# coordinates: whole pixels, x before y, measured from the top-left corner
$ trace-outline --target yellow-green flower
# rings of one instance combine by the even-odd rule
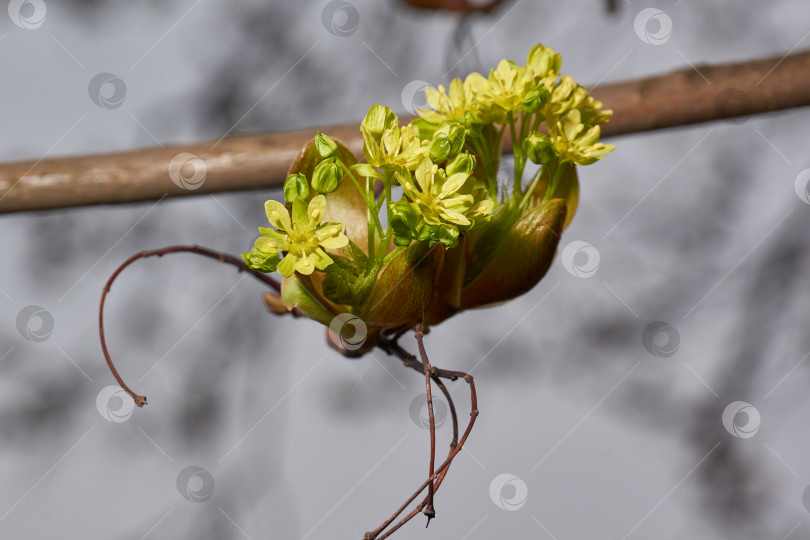
[[[578,107],[584,101],[587,96],[587,90],[579,85],[569,76],[563,76],[558,83],[552,88],[547,112],[557,117],[561,117],[568,111]]]
[[[556,78],[562,64],[562,59],[561,55],[552,49],[541,44],[537,44],[528,52],[526,67],[537,77],[551,77]]]
[[[550,130],[550,135],[555,151],[562,161],[572,162],[581,165],[587,165],[596,162],[614,149],[614,145],[606,145],[598,141],[601,133],[598,125],[587,127],[582,122],[582,116],[580,110],[574,109],[565,114],[562,122],[557,122],[556,126]]]
[[[494,204],[491,200],[481,201],[474,205],[475,200],[472,194],[459,193],[468,181],[470,175],[465,172],[459,172],[447,177],[445,170],[432,163],[429,159],[424,159],[414,173],[416,185],[409,176],[403,176],[397,173],[398,178],[405,194],[411,202],[411,206],[424,220],[428,225],[438,225],[448,223],[464,227],[472,225],[470,218],[488,216]]]
[[[258,228],[262,235],[255,243],[255,248],[265,253],[287,252],[277,267],[278,273],[289,278],[295,271],[309,276],[315,269],[323,270],[334,262],[322,249],[334,249],[347,246],[349,239],[343,232],[343,223],[324,222],[326,211],[326,198],[320,194],[311,200],[308,206],[302,199],[296,199],[293,203],[292,217],[284,205],[274,200],[269,200],[264,204],[268,221],[278,230],[267,228]]]
[[[431,109],[419,110],[419,116],[436,125],[446,121],[463,121],[466,113],[476,113],[475,97],[471,85],[456,78],[451,81],[448,91],[442,84],[435,88],[429,86],[424,89],[426,100]]]
[[[420,137],[419,129],[412,124],[399,128],[397,115],[387,107],[376,104],[371,107],[361,125],[361,132],[364,141],[363,152],[367,162],[374,167],[397,169],[403,167],[413,170],[427,153],[426,142],[424,144]]]
[[[446,222],[464,226],[469,225],[470,221],[464,215],[473,205],[473,195],[457,193],[470,177],[464,173],[457,173],[447,178],[445,171],[428,160],[424,160],[415,171],[416,185],[410,179],[397,174],[405,194],[412,203],[412,207],[424,218],[425,222],[431,225],[439,225]]]
[[[422,142],[419,136],[419,129],[415,126],[411,124],[401,127],[395,126],[384,131],[379,140],[375,140],[372,133],[362,125],[361,130],[364,140],[364,154],[368,163],[376,167],[392,166],[396,168],[403,167],[410,169],[415,168],[427,152],[427,148]]]
[[[527,70],[526,66],[518,66],[515,62],[504,59],[499,62],[497,69],[491,70],[488,79],[478,73],[473,73],[468,76],[467,81],[476,98],[479,112],[484,122],[493,121],[501,123],[506,120],[505,112],[520,110],[527,92],[534,88],[533,73]]]
[[[472,185],[476,179],[470,177],[470,170],[463,170],[463,166],[454,167],[455,172],[448,177],[446,170],[431,162],[429,158],[425,158],[419,165],[413,175],[408,171],[397,172],[397,178],[402,186],[405,198],[391,205],[394,240],[398,246],[408,246],[413,239],[432,245],[440,241],[448,249],[457,247],[460,231],[471,229],[478,220],[484,221],[488,219],[494,207],[494,202],[488,199],[476,201],[478,194]]]
[[[575,83],[571,77],[566,76],[552,89],[547,112],[554,118],[560,118],[570,110],[579,109],[584,125],[596,125],[608,123],[612,110],[601,110],[603,105],[601,101],[596,100],[589,95],[586,88]],[[554,124],[557,120],[552,120],[549,124]]]

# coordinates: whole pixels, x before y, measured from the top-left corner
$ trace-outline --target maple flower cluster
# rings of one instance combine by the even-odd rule
[[[409,124],[400,126],[398,116],[388,107],[373,104],[360,126],[365,163],[360,163],[343,144],[319,132],[294,163],[284,186],[285,203],[270,200],[264,205],[271,228],[259,228],[261,235],[243,258],[249,267],[264,272],[277,271],[286,278],[296,278],[296,291],[307,290],[309,311],[324,309],[315,319],[324,321],[330,313],[349,311],[371,315],[365,305],[387,268],[400,267],[412,252],[441,245],[446,254],[436,268],[461,265],[447,312],[478,304],[475,300],[463,301],[464,290],[473,290],[477,278],[489,275],[487,267],[501,244],[525,250],[543,254],[533,264],[544,265],[556,248],[556,240],[546,240],[530,228],[544,226],[558,236],[573,215],[578,199],[577,165],[592,165],[614,149],[600,141],[600,128],[612,114],[584,88],[560,72],[562,56],[544,45],[534,46],[523,66],[505,58],[486,76],[476,73],[424,91],[428,106]],[[505,183],[500,176],[503,137],[508,136],[514,158],[514,176]],[[285,303],[299,307],[300,298],[290,293]],[[498,279],[521,280],[519,276],[501,275]],[[527,288],[523,285],[503,295],[512,295]],[[457,248],[465,254],[450,256]]]

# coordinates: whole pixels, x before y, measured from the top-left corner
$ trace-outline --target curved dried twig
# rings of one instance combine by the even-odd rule
[[[191,253],[204,256],[237,267],[239,271],[246,271],[275,290],[280,292],[280,285],[273,278],[248,267],[241,259],[205,248],[197,246],[187,246],[179,245],[153,250],[143,251],[134,255],[122,263],[111,275],[105,285],[101,296],[99,308],[99,333],[102,351],[109,368],[117,382],[135,401],[140,408],[147,403],[146,397],[134,393],[123,380],[114,365],[109,353],[105,338],[103,314],[106,298],[114,281],[122,272],[127,267],[138,260],[156,256],[161,256],[174,253]]]

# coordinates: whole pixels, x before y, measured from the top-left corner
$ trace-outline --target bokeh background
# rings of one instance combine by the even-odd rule
[[[434,365],[471,372],[477,379],[481,417],[436,499],[438,516],[425,531],[421,517],[399,533],[399,538],[434,539],[548,538],[553,539],[805,538],[810,537],[808,355],[810,351],[810,204],[796,195],[797,178],[810,164],[807,147],[810,110],[792,111],[615,139],[616,152],[581,171],[582,197],[579,213],[560,244],[573,250],[567,266],[559,260],[537,288],[506,306],[461,315],[435,329],[426,340]],[[0,538],[166,539],[357,538],[377,525],[425,478],[429,437],[421,422],[424,381],[382,352],[349,361],[328,348],[316,323],[268,315],[261,301],[262,285],[219,264],[185,255],[140,262],[115,282],[106,311],[108,343],[124,377],[151,400],[148,407],[127,414],[123,400],[103,390],[114,382],[102,360],[97,334],[97,304],[104,281],[117,265],[136,251],[178,243],[196,243],[236,254],[247,249],[263,219],[263,201],[280,194],[273,190],[0,217]],[[393,1],[281,2],[196,0],[123,2],[30,0],[0,13],[1,159],[7,161],[120,150],[220,137],[225,132],[277,131],[359,120],[375,101],[403,112],[418,103],[420,82],[447,83],[451,76],[489,69],[503,56],[519,61],[539,41],[563,53],[565,72],[586,85],[627,80],[704,62],[738,61],[810,48],[810,12],[804,0],[618,1],[610,14],[604,2],[509,1],[486,15],[434,14]],[[453,385],[462,419],[468,410],[467,388]],[[112,74],[95,94],[89,83],[100,73]],[[661,13],[634,24],[646,7]],[[439,431],[447,441],[449,421]]]

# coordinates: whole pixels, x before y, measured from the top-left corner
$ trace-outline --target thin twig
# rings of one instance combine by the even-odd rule
[[[147,403],[146,397],[134,393],[125,383],[119,374],[112,361],[106,343],[104,328],[103,313],[107,295],[111,288],[112,284],[125,268],[138,260],[155,256],[159,257],[167,254],[178,253],[191,253],[204,256],[236,267],[240,271],[246,271],[280,293],[280,285],[271,277],[250,268],[241,260],[235,257],[198,246],[184,246],[171,246],[159,249],[140,252],[127,259],[115,270],[106,283],[101,296],[99,308],[99,333],[102,351],[109,368],[117,382],[134,400],[140,408]]]
[[[437,490],[446,474],[450,465],[463,447],[473,427],[479,413],[478,409],[477,396],[473,377],[467,373],[433,367],[431,371],[434,377],[447,379],[453,381],[462,378],[469,384],[471,406],[470,419],[457,445],[452,445],[447,457],[436,469],[434,473],[387,519],[377,528],[364,534],[363,540],[384,540],[400,528],[421,511],[428,499],[419,504],[408,514],[398,522],[392,526],[391,525],[420,494],[431,484]],[[401,359],[406,367],[410,367],[420,372],[424,372],[424,366],[411,354],[406,351],[396,342],[383,340],[379,345],[384,351]],[[450,411],[455,411],[454,406]]]
[[[404,327],[383,332],[384,338],[379,345],[386,353],[399,357],[405,366],[417,370],[425,376],[426,392],[430,422],[430,461],[428,478],[400,508],[379,527],[363,536],[365,540],[384,540],[400,528],[421,511],[428,517],[428,524],[435,515],[433,502],[434,496],[444,479],[453,460],[461,450],[469,435],[478,415],[477,396],[472,376],[463,372],[440,369],[432,366],[424,346],[422,324],[415,326],[415,335],[422,362],[400,347],[396,340],[408,329]],[[110,370],[117,382],[134,400],[140,408],[148,403],[146,397],[134,393],[124,382],[113,363],[107,347],[104,330],[103,315],[106,298],[115,280],[126,268],[137,260],[175,253],[194,253],[234,266],[240,271],[246,271],[279,293],[281,287],[273,278],[250,268],[242,261],[232,256],[197,246],[170,246],[164,248],[140,252],[127,259],[111,274],[102,291],[99,308],[99,334],[103,354]],[[433,405],[431,381],[435,382],[447,399],[452,417],[453,433],[448,454],[444,462],[436,469],[435,461],[436,426]],[[470,385],[471,401],[470,419],[463,434],[459,440],[457,411],[451,394],[441,379],[454,381],[461,377]],[[395,525],[390,526],[402,513],[427,487],[428,493],[425,499]]]
[[[429,477],[433,477],[435,464],[435,450],[436,436],[434,410],[433,405],[431,383],[432,368],[423,343],[423,327],[421,323],[415,327],[415,336],[422,361],[426,385],[426,395],[428,410],[430,429],[430,448]],[[434,498],[435,486],[432,482],[428,487],[428,492],[427,501],[422,511],[428,517],[426,528],[429,524],[431,519],[435,517]]]

